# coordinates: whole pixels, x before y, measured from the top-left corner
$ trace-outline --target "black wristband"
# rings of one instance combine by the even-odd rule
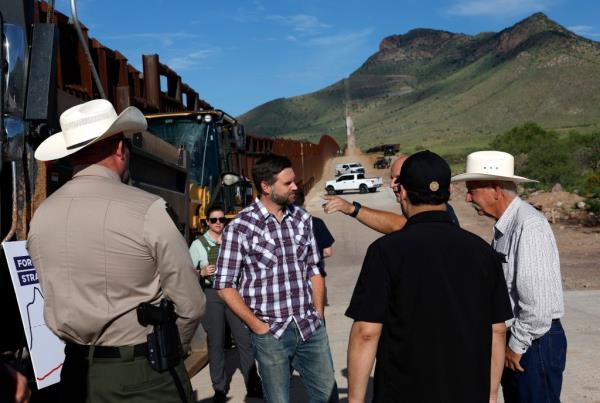
[[[355,201],[352,202],[352,203],[354,206],[354,211],[349,215],[352,217],[356,217],[358,214],[362,206],[361,205],[361,204]]]

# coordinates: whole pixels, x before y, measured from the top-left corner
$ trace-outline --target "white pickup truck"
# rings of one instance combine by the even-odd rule
[[[327,181],[325,187],[326,192],[331,195],[336,194],[340,194],[344,191],[355,190],[359,190],[360,193],[375,192],[378,188],[382,186],[383,182],[381,177],[365,178],[364,174],[345,174],[334,180]]]
[[[364,168],[361,163],[354,162],[350,162],[352,163],[345,163],[337,164],[335,168],[335,175],[336,177],[344,174],[364,174],[365,172]]]

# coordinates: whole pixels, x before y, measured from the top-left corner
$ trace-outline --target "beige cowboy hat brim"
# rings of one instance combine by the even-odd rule
[[[468,181],[508,181],[516,183],[535,183],[539,181],[515,175],[511,176],[494,175],[479,173],[464,173],[455,176],[451,178],[451,182]]]
[[[49,137],[40,144],[36,150],[34,155],[36,160],[45,161],[49,161],[63,158],[73,154],[90,145],[122,132],[131,131],[138,131],[147,129],[147,122],[140,110],[134,107],[127,107],[112,122],[108,121],[101,127],[95,128],[97,136],[74,146],[67,147],[64,137],[63,132],[59,132]]]

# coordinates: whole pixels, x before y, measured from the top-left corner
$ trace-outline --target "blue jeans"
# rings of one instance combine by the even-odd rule
[[[320,403],[337,402],[337,396],[333,365],[326,331],[323,325],[307,340],[303,341],[299,331],[293,320],[278,341],[271,333],[260,335],[252,334],[252,341],[263,385],[264,400],[268,403],[287,403],[289,399],[290,373],[290,362],[294,369],[298,371],[309,398],[309,403]]]
[[[502,385],[504,398],[506,403],[549,403],[560,402],[563,373],[566,361],[567,340],[560,321],[553,321],[550,330],[540,338],[533,341],[532,345],[521,358],[520,364],[525,371],[521,373],[505,368],[502,377]]]

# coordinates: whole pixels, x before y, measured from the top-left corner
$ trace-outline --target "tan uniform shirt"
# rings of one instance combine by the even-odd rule
[[[44,315],[48,327],[63,340],[86,345],[122,346],[143,343],[152,327],[143,327],[138,323],[136,309],[141,302],[156,302],[166,296],[175,303],[180,334],[185,349],[189,343],[205,307],[205,297],[199,285],[185,241],[166,212],[164,199],[121,182],[119,177],[114,171],[99,165],[92,165],[77,173],[73,178],[42,203],[32,219],[27,248],[38,272],[45,299]]]

